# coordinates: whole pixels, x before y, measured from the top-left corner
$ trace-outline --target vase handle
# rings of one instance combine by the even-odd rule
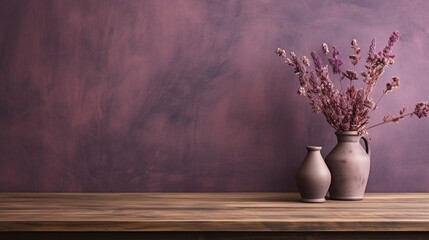
[[[371,152],[370,148],[369,141],[367,138],[362,136],[361,138],[364,140],[365,147],[366,153],[369,155],[367,156],[371,156]]]

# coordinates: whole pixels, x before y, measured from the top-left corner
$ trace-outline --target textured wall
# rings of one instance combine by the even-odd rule
[[[321,42],[337,45],[346,55],[351,38],[357,38],[365,53],[372,37],[376,37],[381,48],[393,30],[398,29],[403,36],[395,49],[397,61],[384,75],[383,81],[394,75],[401,77],[401,87],[383,100],[383,106],[372,115],[375,123],[387,112],[396,113],[403,105],[412,107],[416,102],[424,99],[429,100],[428,68],[429,40],[429,4],[426,0],[382,1],[299,0],[291,1],[222,1],[180,0],[173,1],[87,0],[2,0],[0,4],[0,191],[295,191],[294,174],[305,154],[305,145],[322,145],[324,156],[335,144],[336,140],[332,130],[321,116],[312,113],[306,100],[296,94],[298,83],[293,73],[274,53],[274,48],[281,47],[302,55],[319,48]],[[429,119],[412,119],[372,129],[372,167],[367,191],[429,191],[429,150],[428,145]]]

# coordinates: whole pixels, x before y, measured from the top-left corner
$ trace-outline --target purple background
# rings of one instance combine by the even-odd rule
[[[378,49],[384,47],[391,32],[397,28],[403,35],[395,48],[396,61],[382,77],[380,87],[394,75],[401,77],[401,87],[384,98],[381,106],[372,116],[373,123],[380,121],[386,112],[396,113],[403,105],[413,109],[416,102],[429,99],[429,2],[425,0],[383,1],[298,0],[292,1],[222,1],[180,0],[173,1],[85,0],[1,0],[0,5],[0,191],[76,191],[80,192],[147,191],[296,191],[294,176],[308,145],[321,145],[324,157],[336,142],[334,132],[321,116],[312,113],[306,99],[297,95],[298,82],[293,72],[273,52],[278,46],[301,55],[319,49],[322,42],[338,46],[346,57],[351,51],[349,41],[356,37],[365,55],[372,37],[377,37]],[[428,146],[429,120],[413,118],[371,129],[372,161],[368,191],[429,191],[429,150]]]

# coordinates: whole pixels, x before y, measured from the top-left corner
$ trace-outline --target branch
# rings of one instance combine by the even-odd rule
[[[365,129],[367,130],[378,126],[381,125],[391,122],[397,122],[401,119],[402,119],[407,116],[411,116],[415,113],[413,112],[412,112],[405,114],[401,114],[401,115],[397,117],[393,117],[377,124],[371,126]]]

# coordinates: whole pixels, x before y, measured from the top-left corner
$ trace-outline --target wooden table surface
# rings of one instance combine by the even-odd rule
[[[324,203],[318,204],[300,203],[298,193],[0,193],[0,231],[283,231],[393,231],[429,231],[429,193],[403,194],[384,194],[367,193],[363,201],[340,201],[328,200]]]

